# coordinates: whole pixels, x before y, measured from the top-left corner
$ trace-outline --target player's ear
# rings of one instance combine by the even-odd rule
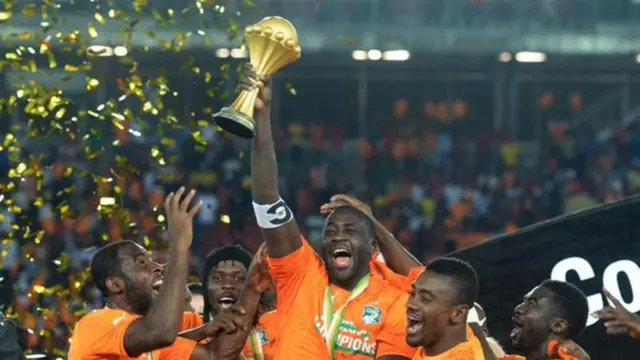
[[[557,335],[561,335],[565,334],[568,330],[569,324],[568,326],[568,322],[564,319],[560,318],[553,318],[550,323],[550,331]]]
[[[105,284],[108,291],[113,294],[119,294],[124,292],[125,288],[125,280],[119,277],[113,277],[113,276],[107,278]]]
[[[455,324],[466,323],[469,310],[469,307],[466,305],[460,305],[452,308],[452,311],[450,319],[453,324]]]

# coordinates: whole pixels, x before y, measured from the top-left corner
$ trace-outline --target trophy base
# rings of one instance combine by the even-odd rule
[[[227,132],[239,137],[250,139],[255,136],[255,121],[249,116],[242,112],[230,107],[225,107],[213,116],[213,118],[217,125]]]

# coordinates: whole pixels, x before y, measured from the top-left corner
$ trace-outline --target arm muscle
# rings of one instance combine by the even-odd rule
[[[256,123],[256,135],[252,142],[251,165],[253,201],[261,205],[275,204],[280,198],[278,187],[278,169],[271,128],[268,104],[262,109],[256,111],[255,117]],[[266,240],[269,257],[280,258],[293,252],[302,246],[299,228],[294,218],[287,223],[272,229],[261,229]]]

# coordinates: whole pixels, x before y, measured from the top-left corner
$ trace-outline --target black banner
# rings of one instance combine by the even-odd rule
[[[470,262],[478,273],[480,284],[479,302],[486,310],[491,334],[508,350],[510,342],[509,335],[512,328],[511,319],[514,307],[519,304],[523,296],[545,279],[566,280],[580,287],[588,298],[591,313],[602,308],[608,302],[599,290],[604,286],[633,312],[640,313],[640,196],[635,196],[624,200],[554,219],[525,228],[514,234],[501,236],[476,246],[449,255]],[[621,337],[611,337],[606,334],[602,323],[589,316],[588,327],[576,341],[587,350],[593,360],[640,360],[640,342]]]

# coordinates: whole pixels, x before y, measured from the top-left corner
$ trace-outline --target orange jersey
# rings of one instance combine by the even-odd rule
[[[407,292],[411,292],[411,286],[413,283],[420,275],[426,268],[422,266],[416,266],[411,269],[409,274],[405,276],[394,272],[382,261],[378,259],[378,256],[373,256],[371,263],[372,268],[391,284],[397,288],[401,289]]]
[[[262,360],[262,359],[267,360],[274,359],[274,355],[276,336],[278,330],[281,325],[279,321],[277,310],[266,312],[259,318],[258,323],[250,333],[249,337],[245,343],[242,353],[245,359]]]
[[[196,342],[184,338],[178,337],[172,345],[137,357],[129,357],[124,348],[124,337],[128,327],[133,321],[142,316],[131,314],[123,310],[103,308],[92,312],[86,315],[77,323],[73,332],[68,358],[70,360],[96,360],[101,359],[124,360],[135,359],[172,360],[188,359],[196,346]],[[183,317],[183,326],[193,320],[191,315],[185,313]]]
[[[484,360],[485,358],[481,343],[476,337],[472,337],[467,341],[459,344],[453,348],[445,352],[435,356],[429,356],[424,353],[424,348],[420,348],[413,358],[415,360]]]
[[[320,258],[304,239],[301,248],[282,258],[268,258],[269,271],[276,284],[277,290],[277,308],[282,327],[276,346],[275,358],[300,359],[370,359],[386,355],[400,355],[411,359],[417,350],[408,346],[405,341],[406,316],[405,309],[408,294],[392,285],[375,271],[361,281],[352,292],[330,285],[325,266]]]
[[[184,312],[183,314],[183,318],[181,326],[181,331],[189,330],[200,326],[204,325],[204,322],[200,314],[199,314],[195,312]]]

